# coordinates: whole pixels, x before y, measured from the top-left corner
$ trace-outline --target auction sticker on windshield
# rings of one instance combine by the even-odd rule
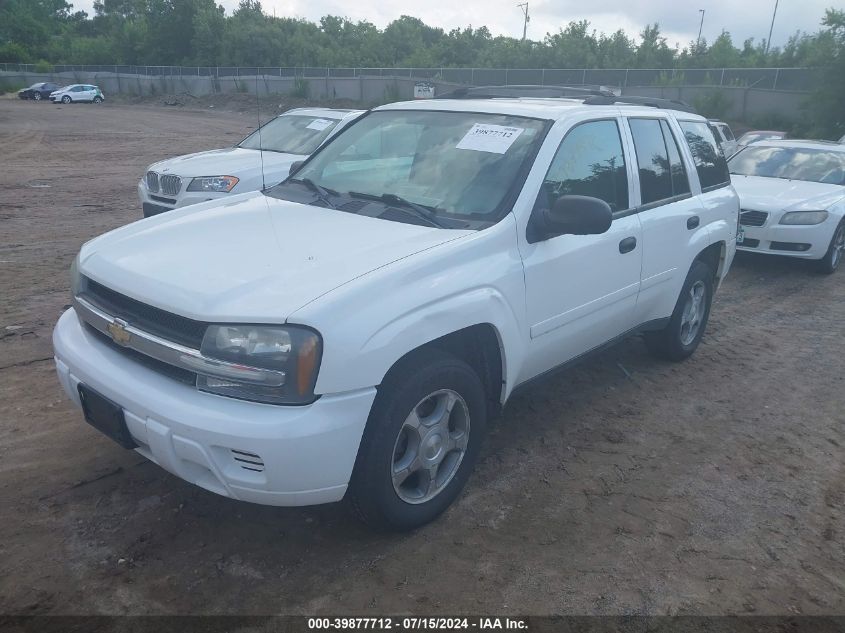
[[[315,119],[306,126],[309,129],[320,131],[324,130],[332,124],[332,120],[322,119]]]
[[[524,128],[501,126],[497,125],[476,123],[467,133],[456,146],[457,149],[471,150],[502,154],[506,152],[524,130]]]

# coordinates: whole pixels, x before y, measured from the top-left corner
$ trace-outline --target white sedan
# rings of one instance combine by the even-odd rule
[[[822,272],[831,273],[839,267],[845,250],[845,146],[823,141],[780,140],[759,142],[740,151],[729,160],[732,182],[740,197],[741,213],[738,249],[758,253],[784,255],[817,261]]]
[[[365,111],[322,108],[302,108],[288,111],[261,126],[235,147],[223,148],[170,158],[150,165],[137,186],[144,216],[148,217],[181,207],[273,186],[286,178],[294,164],[304,160],[320,146],[361,115]]]

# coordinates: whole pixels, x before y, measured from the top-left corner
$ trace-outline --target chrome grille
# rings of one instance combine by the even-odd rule
[[[743,210],[740,216],[740,224],[747,226],[763,226],[765,223],[769,213],[752,210]]]
[[[172,196],[176,196],[179,192],[181,188],[181,178],[175,175],[166,174],[159,176],[159,179],[162,193]]]
[[[159,192],[159,178],[157,173],[149,170],[146,174],[146,181],[147,189],[152,192]]]

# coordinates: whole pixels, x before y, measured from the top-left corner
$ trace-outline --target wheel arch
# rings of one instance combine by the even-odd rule
[[[402,367],[414,362],[414,357],[425,349],[437,349],[448,353],[466,362],[479,376],[485,391],[488,417],[496,417],[501,414],[505,371],[505,359],[502,341],[498,329],[491,323],[478,323],[449,333],[427,342],[407,352],[388,369],[383,382]]]
[[[727,250],[725,241],[719,241],[711,244],[700,251],[695,257],[693,261],[701,261],[709,266],[714,273],[714,287],[718,288],[724,275],[727,262]]]

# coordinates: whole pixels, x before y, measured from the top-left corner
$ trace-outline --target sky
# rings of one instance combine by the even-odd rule
[[[645,24],[658,22],[670,45],[684,47],[697,38],[701,15],[699,9],[705,9],[702,37],[712,42],[724,28],[730,32],[736,45],[751,37],[758,41],[768,36],[775,0],[600,0],[529,0],[530,21],[528,27],[528,37],[537,41],[550,32],[555,33],[570,21],[586,19],[599,32],[611,33],[622,27],[630,36],[637,36]],[[321,17],[328,14],[346,17],[354,21],[367,20],[382,28],[403,14],[420,18],[427,24],[449,30],[456,28],[487,26],[494,35],[521,36],[523,24],[522,11],[517,5],[519,0],[361,0],[261,0],[265,12],[279,16],[304,18],[316,22]],[[835,0],[780,0],[772,37],[773,46],[783,45],[789,36],[797,30],[816,32],[825,9],[839,3]],[[93,14],[93,0],[70,0],[76,9]],[[229,14],[238,6],[238,0],[217,0]]]

